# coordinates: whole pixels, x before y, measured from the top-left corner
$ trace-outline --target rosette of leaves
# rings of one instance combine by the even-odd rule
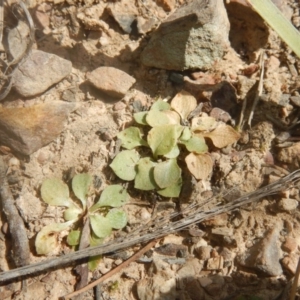
[[[94,246],[103,242],[106,237],[110,236],[114,229],[122,229],[127,223],[127,218],[126,214],[120,207],[128,201],[129,196],[125,189],[119,185],[110,185],[103,190],[98,201],[89,207],[87,201],[93,178],[90,174],[79,174],[74,176],[72,183],[72,191],[76,198],[74,200],[70,195],[69,187],[61,180],[56,178],[52,178],[44,180],[41,187],[41,195],[44,202],[50,205],[65,207],[63,216],[66,222],[62,223],[53,223],[43,227],[37,235],[35,242],[36,252],[41,255],[46,255],[54,251],[59,245],[58,239],[61,232],[67,230],[69,231],[67,239],[67,243],[71,246],[75,246],[79,244],[82,230],[84,220],[89,219],[90,229],[90,245]]]
[[[110,166],[116,175],[120,178],[127,181],[134,181],[134,187],[141,190],[157,190],[157,193],[166,197],[178,197],[180,193],[182,185],[182,181],[181,170],[177,162],[178,158],[183,151],[190,153],[184,158],[188,169],[197,180],[205,179],[212,173],[213,163],[208,151],[208,147],[205,140],[209,138],[216,148],[222,148],[237,141],[240,136],[232,127],[217,121],[204,113],[197,113],[198,109],[198,105],[195,97],[185,91],[181,91],[172,99],[171,103],[160,100],[156,101],[148,111],[139,112],[134,114],[134,119],[137,124],[122,131],[116,136],[122,141],[122,147],[126,149],[122,151],[115,157]],[[145,151],[141,151],[141,147],[147,147],[151,149],[151,156],[142,155]],[[148,132],[147,136],[142,132]]]

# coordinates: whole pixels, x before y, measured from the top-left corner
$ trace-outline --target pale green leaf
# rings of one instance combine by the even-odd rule
[[[122,210],[118,209],[114,208],[116,209],[112,209],[107,213],[106,217],[110,222],[112,228],[117,229],[121,229],[125,227],[127,223],[127,217],[126,213]]]
[[[144,125],[148,125],[148,123],[146,121],[146,117],[148,113],[148,111],[141,111],[143,112],[138,112],[133,115],[134,120],[139,124]]]
[[[169,120],[168,124],[177,124],[179,125],[181,121],[180,115],[176,112],[172,110],[166,110],[162,112],[167,116]]]
[[[95,235],[93,231],[91,231],[90,240],[90,246],[96,246],[102,244],[104,242],[104,238],[99,238],[99,237]]]
[[[105,238],[109,236],[111,234],[112,230],[110,220],[101,215],[95,214],[97,215],[90,215],[90,219],[91,227],[94,233],[100,238]]]
[[[129,199],[129,195],[125,189],[120,185],[110,185],[105,188],[102,192],[99,201],[89,209],[90,212],[94,212],[101,207],[119,207],[125,204]]]
[[[179,156],[180,152],[180,150],[177,144],[176,144],[169,153],[165,154],[164,157],[169,158],[175,158]]]
[[[127,181],[130,181],[134,179],[136,175],[136,165],[140,157],[138,153],[134,150],[124,150],[119,153],[114,159],[110,166],[116,175],[120,178]]]
[[[81,231],[79,230],[73,230],[68,234],[67,241],[68,245],[73,246],[79,245],[80,241]]]
[[[35,246],[37,254],[42,255],[46,255],[55,250],[56,250],[59,245],[58,242],[58,236],[60,232],[69,228],[74,222],[75,221],[68,221],[70,222],[60,223],[54,223],[46,226],[42,228],[40,232],[37,234],[35,242]]]
[[[162,111],[150,110],[152,111],[149,111],[146,117],[146,120],[148,124],[152,127],[153,127],[170,124],[170,120],[168,116]]]
[[[90,187],[92,183],[93,179],[91,175],[87,173],[82,173],[84,174],[78,174],[73,177],[72,182],[72,189],[75,195],[81,202],[84,209],[86,208],[86,201],[89,191]]]
[[[159,111],[169,110],[170,108],[170,104],[160,99],[158,100],[152,105],[150,110],[154,110]]]
[[[126,129],[117,134],[117,136],[122,142],[122,147],[123,147],[130,150],[138,146],[146,145],[146,143],[142,138],[141,132],[139,128],[135,127],[130,127]]]
[[[167,197],[179,197],[181,191],[182,185],[182,178],[180,178],[176,183],[164,189],[160,190],[159,190],[156,192],[162,196]]]
[[[41,188],[41,195],[43,200],[47,203],[51,205],[68,207],[73,204],[73,202],[69,197],[69,190],[67,185],[61,180],[57,178],[51,178],[43,181]]]
[[[73,220],[77,220],[83,212],[83,209],[78,207],[74,205],[72,205],[64,211],[64,219],[67,221]]]
[[[195,97],[189,93],[183,90],[177,94],[172,100],[171,103],[171,107],[180,115],[183,120],[187,120],[187,118],[192,111],[197,107],[197,101]]]
[[[199,136],[194,136],[184,143],[188,151],[198,153],[204,153],[208,151],[208,147],[207,146],[204,138]]]
[[[177,163],[176,159],[169,159],[169,160],[162,162],[158,163],[154,168],[154,177],[155,181],[160,188],[163,189],[172,185],[173,185],[178,182],[178,181],[181,176],[181,170],[177,164]]]
[[[145,157],[140,159],[137,166],[137,175],[136,175],[134,183],[135,183],[134,187],[137,189],[144,190],[152,190],[156,188],[157,186],[154,180],[154,177],[153,172],[155,164],[149,157]]]
[[[180,137],[180,141],[187,141],[192,137],[192,133],[190,129],[188,127],[184,127],[184,128]]]
[[[178,136],[181,134],[183,127],[179,125],[175,125],[171,124],[173,125],[168,125],[158,126],[151,129],[148,134],[148,143],[155,157],[159,155],[164,155],[170,152],[176,144],[177,142]]]

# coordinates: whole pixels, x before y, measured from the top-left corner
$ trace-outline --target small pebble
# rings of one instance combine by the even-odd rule
[[[196,252],[198,257],[202,260],[206,260],[210,258],[211,256],[212,247],[210,246],[202,246],[200,247],[195,249],[195,253]]]
[[[283,267],[289,271],[293,274],[297,273],[296,272],[298,262],[299,258],[299,255],[292,253],[283,258],[281,262]]]
[[[297,248],[298,244],[297,246],[297,242],[294,238],[290,237],[288,237],[284,240],[286,241],[282,244],[282,250],[283,250],[290,253],[290,252],[294,252]]]
[[[294,210],[298,207],[298,201],[293,199],[288,198],[285,198],[281,199],[278,205],[280,206],[278,207],[284,211],[288,212]]]

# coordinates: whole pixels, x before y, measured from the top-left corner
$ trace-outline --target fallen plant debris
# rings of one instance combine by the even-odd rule
[[[228,212],[247,204],[256,202],[264,197],[272,195],[284,191],[297,185],[300,179],[300,171],[296,171],[272,183],[253,192],[244,195],[233,201],[220,205],[215,205],[211,210],[203,211],[203,206],[214,201],[218,204],[220,197],[209,199],[203,204],[191,204],[182,212],[172,214],[162,218],[155,219],[145,225],[138,228],[126,236],[109,242],[105,244],[100,245],[80,250],[76,252],[53,259],[8,271],[0,273],[0,284],[17,278],[21,278],[28,275],[39,274],[48,270],[65,266],[70,264],[75,261],[82,259],[128,248],[128,247],[149,241],[153,239],[157,239],[171,233],[176,232],[196,223],[204,221],[224,212]],[[185,215],[184,219],[176,220],[179,215]]]

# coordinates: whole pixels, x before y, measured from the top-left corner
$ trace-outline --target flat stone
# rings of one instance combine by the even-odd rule
[[[32,50],[25,62],[20,65],[14,74],[13,78],[14,82],[14,87],[19,94],[25,97],[31,97],[42,93],[48,89],[48,88],[62,80],[62,79],[72,72],[72,63],[56,55],[37,50]]]
[[[113,67],[100,67],[87,74],[87,80],[91,83],[97,88],[101,90],[110,96],[115,97],[121,98],[125,96],[125,95],[131,87],[136,81],[133,77],[122,71]]]
[[[225,8],[223,2],[218,0],[196,0],[178,9],[166,19],[162,23],[152,36],[141,57],[142,63],[147,66],[171,70],[201,69],[206,70],[210,68],[218,59],[222,58],[225,52],[230,46],[228,38],[230,26]]]
[[[279,239],[279,229],[275,228],[269,231],[268,231],[264,238],[250,248],[245,252],[237,257],[237,262],[244,267],[253,268],[269,276],[278,276],[282,274],[282,269],[279,261],[281,257],[281,251],[277,243]]]
[[[61,101],[52,101],[43,103],[28,107],[16,107],[0,108],[0,143],[9,147],[17,152],[25,155],[29,155],[51,142],[64,130],[64,123],[69,113],[75,110],[76,106],[75,103],[68,103]]]

